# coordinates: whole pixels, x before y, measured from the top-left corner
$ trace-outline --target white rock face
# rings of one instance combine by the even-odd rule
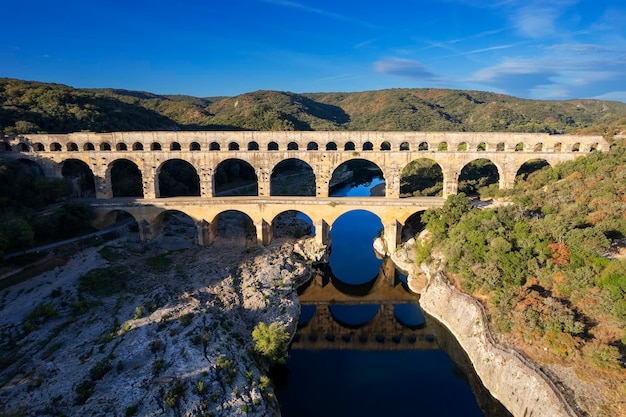
[[[412,248],[413,243],[409,242],[401,249],[391,254],[391,259],[407,272],[409,288],[420,293],[420,305],[430,315],[446,326],[466,352],[483,384],[514,416],[525,417],[531,416],[572,417],[577,415],[558,392],[555,387],[542,372],[516,352],[500,346],[490,337],[490,333],[485,324],[484,311],[478,301],[467,295],[460,292],[446,281],[442,273],[438,271],[432,271],[425,266],[419,268],[411,259],[414,252]],[[427,279],[424,286],[424,275]]]
[[[301,243],[303,256],[293,254],[294,241],[281,240],[268,247],[243,248],[239,245],[217,244],[207,248],[173,249],[157,241],[147,244],[124,237],[97,248],[90,248],[73,256],[65,266],[9,288],[2,293],[0,316],[1,348],[5,360],[0,367],[0,414],[96,416],[198,416],[268,416],[280,414],[272,387],[253,353],[252,329],[259,322],[278,322],[293,334],[299,315],[299,303],[294,288],[309,277],[308,259],[322,250],[311,243]],[[124,285],[119,291],[97,297],[80,285],[80,278],[96,268],[102,268],[94,287],[110,290],[114,283]]]

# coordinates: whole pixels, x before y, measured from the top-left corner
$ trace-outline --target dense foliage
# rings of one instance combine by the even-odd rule
[[[32,164],[22,161],[8,163],[0,158],[0,256],[7,252],[25,249],[39,243],[68,238],[91,230],[89,223],[93,216],[93,210],[88,206],[80,204],[63,203],[63,199],[69,195],[69,188],[64,180],[45,178],[36,164]],[[60,203],[50,207],[51,203]]]
[[[65,133],[85,130],[96,131],[181,130],[308,130],[493,131],[567,133],[574,132],[611,136],[626,125],[626,104],[617,102],[586,100],[549,101],[527,100],[487,92],[435,89],[397,89],[350,93],[322,93],[300,94],[272,91],[257,91],[233,97],[203,98],[184,96],[160,95],[144,92],[109,89],[77,89],[62,85],[0,78],[0,132],[8,135],[43,132],[52,133]]]
[[[290,336],[286,329],[280,324],[276,322],[271,323],[268,325],[263,322],[259,322],[252,331],[252,337],[255,343],[255,351],[261,354],[264,358],[268,360],[270,364],[282,363],[286,362],[288,345],[290,338]]]
[[[519,179],[509,196],[511,204],[491,209],[482,210],[472,206],[463,194],[450,196],[442,208],[427,211],[422,217],[433,239],[420,245],[416,253],[421,262],[429,256],[433,247],[443,255],[447,269],[465,290],[487,300],[492,321],[497,329],[531,343],[539,343],[561,358],[580,355],[595,367],[625,373],[626,342],[626,257],[612,255],[610,248],[626,237],[626,146],[615,146],[607,153],[596,153],[552,168],[548,166],[528,176],[526,180]]]

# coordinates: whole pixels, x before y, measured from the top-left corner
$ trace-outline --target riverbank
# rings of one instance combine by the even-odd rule
[[[468,355],[476,371],[484,385],[514,416],[538,416],[571,417],[579,415],[569,404],[556,386],[540,369],[513,350],[500,345],[494,340],[486,323],[484,308],[478,301],[459,291],[447,282],[441,271],[416,265],[412,259],[413,250],[410,242],[390,255],[395,264],[407,274],[409,287],[415,292],[420,292],[420,304],[426,312],[445,325],[456,338]],[[379,253],[384,246],[378,238],[374,246]]]
[[[206,249],[193,244],[194,228],[192,224],[188,231],[180,225],[175,234],[165,234],[150,243],[139,242],[135,233],[127,233],[100,246],[91,247],[69,256],[66,264],[3,290],[0,300],[0,331],[2,338],[0,369],[0,414],[10,416],[26,415],[157,416],[203,415],[222,416],[265,416],[278,414],[278,407],[269,379],[253,353],[252,329],[259,322],[278,322],[293,334],[299,315],[299,305],[294,288],[311,276],[307,258],[321,252],[310,240],[300,241],[277,239],[270,246],[243,248],[240,241],[220,240]]]

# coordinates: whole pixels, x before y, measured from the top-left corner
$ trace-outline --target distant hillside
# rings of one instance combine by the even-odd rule
[[[301,94],[273,91],[257,91],[232,97],[201,98],[179,95],[158,95],[146,92],[111,89],[78,89],[62,85],[0,78],[0,133],[11,134],[44,132],[51,133],[64,133],[86,130],[98,132],[108,131],[161,130],[360,130],[415,131],[494,131],[604,134],[610,136],[626,127],[626,103],[592,100],[542,101],[523,99],[487,92],[435,89],[397,89],[352,93],[315,93]]]

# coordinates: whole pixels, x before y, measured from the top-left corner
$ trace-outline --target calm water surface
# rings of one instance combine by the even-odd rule
[[[498,403],[491,399],[483,400],[484,388],[478,387],[480,402],[488,411],[483,413],[468,381],[476,385],[477,378],[462,350],[451,335],[444,328],[422,312],[418,303],[397,303],[393,308],[395,320],[412,329],[418,329],[422,333],[432,331],[434,348],[426,350],[411,349],[399,350],[324,349],[306,350],[291,348],[286,366],[277,373],[274,379],[282,417],[333,416],[455,416],[496,416],[507,415]],[[343,289],[372,281],[378,275],[382,262],[373,251],[371,243],[383,227],[378,218],[367,211],[353,211],[339,218],[331,228],[332,247],[328,280],[339,280]],[[334,320],[343,325],[356,329],[370,322],[381,308],[380,304],[330,304],[328,308]],[[369,195],[369,189],[383,181],[379,178],[355,191],[349,187],[337,191],[343,195]],[[305,326],[316,313],[316,305],[303,305],[300,323]],[[449,354],[438,346],[447,348],[464,370],[452,361]],[[333,343],[344,343],[340,338]]]

